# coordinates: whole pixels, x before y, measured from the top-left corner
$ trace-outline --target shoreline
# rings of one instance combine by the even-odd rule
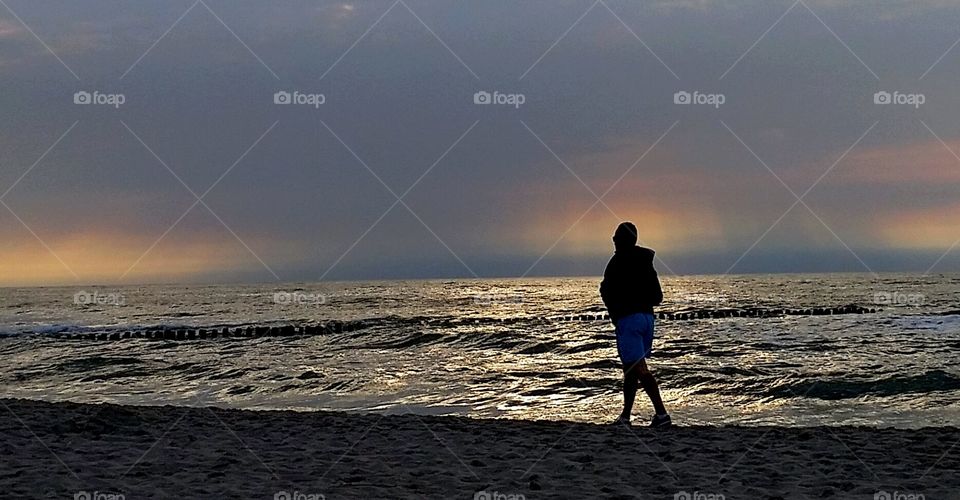
[[[911,429],[856,427],[735,427],[677,426],[671,429],[625,428],[558,421],[481,420],[464,417],[221,409],[206,407],[140,407],[105,404],[53,403],[19,399],[0,399],[0,492],[15,498],[72,498],[80,492],[120,495],[125,499],[179,497],[274,499],[284,492],[301,500],[349,498],[472,498],[510,500],[545,498],[675,498],[684,493],[726,498],[873,498],[879,492],[920,495],[928,499],[960,496],[960,430],[952,426]]]

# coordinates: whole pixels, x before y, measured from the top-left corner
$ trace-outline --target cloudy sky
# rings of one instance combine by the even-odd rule
[[[268,2],[205,0],[133,2],[4,0],[0,6],[0,285],[112,282],[310,281],[338,279],[598,275],[611,251],[610,235],[619,220],[636,221],[644,244],[657,249],[663,274],[832,271],[941,273],[960,270],[960,143],[960,45],[960,6],[949,1],[763,0],[444,2],[440,1]],[[276,104],[277,91],[305,103]]]

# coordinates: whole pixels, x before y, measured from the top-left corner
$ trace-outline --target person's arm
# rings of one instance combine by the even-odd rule
[[[622,285],[620,283],[622,279],[617,269],[617,264],[615,256],[609,261],[604,272],[604,276],[600,286],[600,294],[603,302],[608,311],[611,322],[615,324],[614,318],[618,309],[618,305],[622,294],[621,289]]]
[[[660,281],[657,273],[655,269],[653,269],[652,276],[652,285],[651,289],[653,293],[651,297],[653,306],[658,306],[662,303],[663,299],[663,293]]]

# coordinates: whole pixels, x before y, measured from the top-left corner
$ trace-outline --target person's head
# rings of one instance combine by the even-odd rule
[[[630,248],[636,245],[638,239],[636,226],[631,222],[624,222],[619,224],[613,236],[613,241],[617,249],[626,248]]]

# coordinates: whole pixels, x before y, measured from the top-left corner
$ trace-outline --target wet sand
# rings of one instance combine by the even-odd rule
[[[893,498],[960,498],[960,432],[956,428],[884,429],[861,427],[684,427],[657,430],[574,423],[321,412],[257,411],[175,407],[141,407],[42,402],[0,399],[0,496],[7,498],[71,498],[132,499],[146,498],[327,499],[350,498],[469,498],[511,500],[547,498],[637,498],[668,499],[813,498],[872,498],[885,491]]]

